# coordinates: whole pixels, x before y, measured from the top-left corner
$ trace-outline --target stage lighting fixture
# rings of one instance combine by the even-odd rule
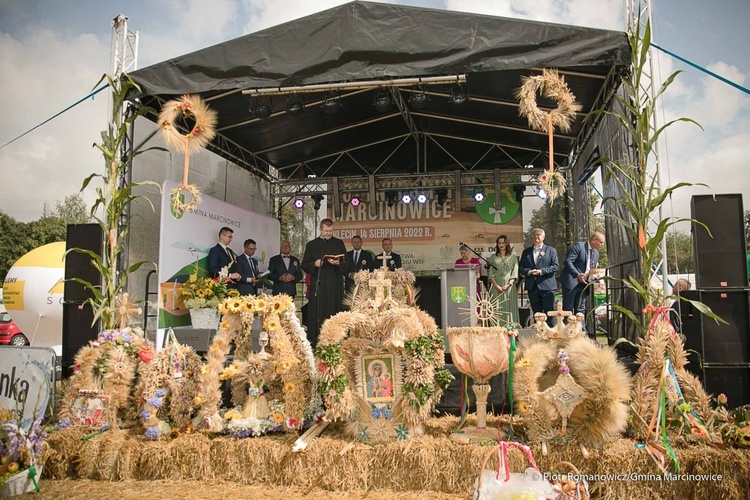
[[[513,186],[513,190],[515,193],[516,197],[516,201],[520,203],[523,198],[525,193],[525,186],[521,184],[519,184]]]
[[[361,201],[356,195],[350,199],[350,203],[353,207],[357,207],[360,205]]]
[[[337,94],[333,94],[326,97],[324,101],[321,105],[323,112],[327,114],[332,114],[338,112],[342,107],[342,103],[340,98]]]
[[[314,208],[317,212],[321,207],[322,201],[324,197],[320,194],[315,194],[311,196],[311,198],[314,202]]]
[[[478,189],[480,190],[475,190],[474,197],[474,198],[477,203],[481,203],[485,199],[485,195],[483,191],[484,190]]]
[[[539,198],[543,200],[546,200],[548,196],[548,195],[542,188],[538,188],[537,193],[536,193]]]
[[[428,197],[425,193],[421,192],[417,195],[416,199],[418,203],[423,204],[427,202],[428,201]]]
[[[398,195],[399,194],[395,191],[386,191],[386,202],[388,207],[392,207],[395,205]]]
[[[443,206],[447,200],[447,196],[448,194],[447,189],[442,188],[435,191],[438,206]]]
[[[293,116],[298,115],[303,112],[305,108],[304,99],[300,96],[293,94],[287,95],[287,103],[286,110],[288,114]]]
[[[374,106],[377,111],[383,113],[390,111],[392,107],[393,103],[387,89],[381,87],[377,92],[374,101]]]
[[[294,207],[300,210],[304,208],[305,202],[303,198],[301,197],[297,197],[294,201],[293,203]]]
[[[461,108],[465,106],[470,100],[468,94],[464,92],[463,88],[460,84],[456,84],[452,87],[450,96],[449,101],[454,108]]]
[[[402,195],[401,199],[402,203],[406,204],[410,204],[412,200],[411,194],[408,192],[404,192]]]
[[[272,100],[271,97],[256,97],[249,111],[256,117],[260,119],[264,119],[269,117],[273,112]]]
[[[408,101],[409,105],[412,109],[419,110],[426,108],[430,100],[429,95],[425,93],[421,88],[416,91],[411,93],[411,95]]]

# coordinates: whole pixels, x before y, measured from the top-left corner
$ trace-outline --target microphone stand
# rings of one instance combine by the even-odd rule
[[[491,267],[497,270],[499,269],[493,264],[486,260],[481,254],[477,253],[474,249],[467,245],[464,245],[463,242],[459,242],[461,246],[466,246],[470,252],[477,256],[480,260],[484,262],[485,266],[484,264],[485,269],[489,269]]]

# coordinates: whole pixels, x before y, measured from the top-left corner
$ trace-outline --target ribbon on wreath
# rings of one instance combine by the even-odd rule
[[[515,353],[517,352],[516,339],[518,332],[515,324],[510,324],[506,326],[510,342],[509,345],[509,352],[508,356],[509,360],[508,377],[508,386],[507,391],[510,410],[509,434],[512,438],[513,432],[514,396],[513,391],[514,363]]]
[[[653,313],[653,317],[650,323],[649,328],[650,335],[655,326],[658,319],[663,318],[669,327],[671,335],[676,338],[677,334],[669,316],[670,306],[655,306],[648,304],[643,310],[643,314],[648,314]]]
[[[40,492],[40,488],[38,483],[36,479],[37,472],[34,464],[33,463],[29,466],[28,473],[28,477],[33,483],[36,492]]]
[[[666,406],[667,392],[666,383],[669,375],[669,368],[670,362],[666,357],[659,383],[659,396],[654,402],[652,419],[650,424],[646,442],[646,449],[649,454],[654,460],[663,473],[667,473],[665,466],[665,453],[671,458],[676,472],[679,472],[679,461],[674,451],[669,442],[666,430]],[[661,444],[657,443],[659,438],[661,439]]]

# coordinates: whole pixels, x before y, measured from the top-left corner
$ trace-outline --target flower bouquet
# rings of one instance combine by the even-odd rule
[[[0,461],[0,497],[19,495],[34,490],[39,491],[38,482],[43,468],[36,465],[36,461],[43,449],[46,432],[41,427],[41,415],[35,420],[27,432],[20,426],[17,414],[2,408],[0,412]]]
[[[182,286],[180,294],[183,297],[185,306],[189,309],[194,309],[211,308],[216,309],[223,300],[228,294],[226,274],[222,272],[219,276],[215,278],[198,276],[198,267],[196,263],[195,269],[186,282]]]

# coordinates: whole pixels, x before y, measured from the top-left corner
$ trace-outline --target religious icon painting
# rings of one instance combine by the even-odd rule
[[[96,391],[83,390],[79,390],[71,409],[71,425],[76,426],[94,426],[98,427],[103,426],[109,423],[111,418],[109,406],[110,400],[110,396],[100,394]]]
[[[393,403],[400,394],[401,390],[401,375],[402,371],[400,354],[391,352],[372,354],[364,354],[359,357],[357,369],[357,381],[360,395],[366,401],[371,404]]]

